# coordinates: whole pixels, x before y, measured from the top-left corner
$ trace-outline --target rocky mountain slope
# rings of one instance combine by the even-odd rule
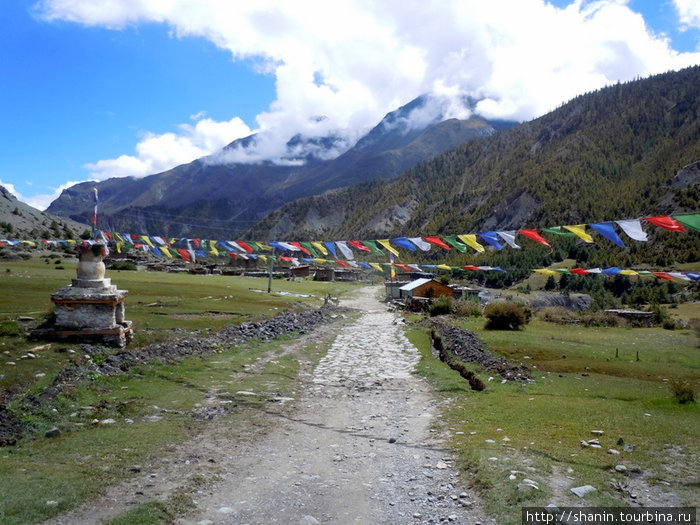
[[[62,239],[74,239],[90,229],[89,225],[40,211],[20,201],[5,188],[0,185],[0,239],[15,240]]]
[[[333,137],[309,138],[295,136],[288,142],[288,150],[296,155],[287,159],[286,166],[265,162],[256,164],[224,163],[216,160],[220,155],[200,159],[162,173],[139,179],[131,178],[112,179],[98,183],[81,183],[66,190],[46,211],[78,220],[85,220],[90,217],[92,206],[92,189],[97,186],[100,197],[99,228],[109,230],[132,231],[156,235],[177,236],[229,237],[292,200],[365,181],[394,178],[407,169],[446,150],[473,139],[493,135],[498,128],[513,125],[507,122],[490,122],[475,115],[465,120],[449,119],[444,121],[439,114],[419,125],[415,123],[414,115],[422,112],[430,101],[429,97],[421,97],[389,114],[365,136],[344,153],[329,160],[323,158],[338,145]],[[252,147],[258,137],[253,136],[233,142],[223,152]]]

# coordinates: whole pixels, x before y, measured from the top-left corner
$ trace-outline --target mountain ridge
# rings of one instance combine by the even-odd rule
[[[138,179],[132,178],[109,179],[100,183],[86,182],[68,188],[46,210],[54,214],[85,220],[91,212],[92,189],[97,187],[100,197],[100,229],[138,231],[156,235],[175,236],[209,236],[240,231],[282,205],[295,199],[377,178],[393,178],[415,164],[468,140],[495,133],[498,127],[507,127],[510,123],[503,121],[490,122],[475,115],[466,120],[450,119],[427,123],[420,127],[410,128],[410,112],[428,104],[430,98],[421,97],[389,114],[354,146],[331,160],[307,157],[304,165],[242,164],[216,164],[214,155],[179,166],[165,172]],[[251,145],[256,139],[254,135],[232,142],[224,148],[224,152]],[[316,148],[323,144],[323,138],[306,138],[301,140],[313,141]],[[331,138],[327,145],[334,147],[336,143]]]
[[[247,231],[246,236],[270,240],[270,235],[279,238],[380,238],[396,236],[483,231],[584,223],[648,215],[694,211],[700,208],[697,162],[700,155],[700,69],[694,67],[605,88],[579,96],[542,117],[463,144],[411,168],[395,179],[306,198],[284,206]]]

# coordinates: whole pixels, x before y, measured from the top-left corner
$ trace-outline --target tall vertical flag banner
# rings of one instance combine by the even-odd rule
[[[97,188],[96,187],[93,189],[94,193],[94,207],[92,223],[93,229],[93,234],[96,229],[97,223],[97,210],[99,201]]]
[[[396,273],[394,265],[394,255],[391,251],[389,254],[390,265],[389,270],[390,268],[390,279],[394,279],[396,277]]]

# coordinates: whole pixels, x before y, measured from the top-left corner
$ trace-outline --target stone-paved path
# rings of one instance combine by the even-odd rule
[[[358,308],[364,312],[357,320],[342,327],[328,353],[314,370],[298,409],[280,418],[279,427],[239,457],[235,465],[209,493],[197,499],[199,511],[180,522],[184,524],[387,524],[453,523],[460,524],[493,523],[483,517],[472,492],[460,487],[448,453],[429,426],[436,416],[436,403],[426,382],[412,373],[419,358],[418,351],[405,337],[393,314],[374,298],[375,289],[367,288],[353,301],[343,301],[343,306]]]

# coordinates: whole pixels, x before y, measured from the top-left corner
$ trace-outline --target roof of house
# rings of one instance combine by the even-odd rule
[[[409,291],[413,290],[418,287],[431,281],[432,281],[432,279],[426,278],[422,278],[413,281],[405,285],[400,287],[399,289],[405,291]]]

